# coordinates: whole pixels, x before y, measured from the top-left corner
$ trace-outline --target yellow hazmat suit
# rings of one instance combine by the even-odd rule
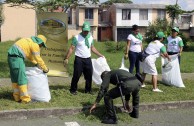
[[[10,70],[10,74],[12,83],[13,91],[14,89],[13,96],[16,102],[17,101],[21,101],[25,103],[27,103],[31,101],[31,99],[27,91],[27,83],[28,83],[25,72],[25,66],[24,59],[28,59],[29,60],[33,63],[39,66],[43,71],[43,72],[47,73],[49,70],[40,56],[40,47],[46,47],[46,37],[42,35],[38,35],[37,37],[34,36],[30,38],[23,38],[17,41],[8,51],[8,61]]]

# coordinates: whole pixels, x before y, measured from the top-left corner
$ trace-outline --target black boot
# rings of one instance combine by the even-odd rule
[[[139,118],[139,112],[137,111],[133,111],[130,113],[128,114],[133,118]]]

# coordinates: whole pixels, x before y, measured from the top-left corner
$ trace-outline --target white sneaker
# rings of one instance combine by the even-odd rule
[[[152,90],[154,92],[163,92],[163,91],[157,88]]]
[[[147,86],[144,84],[141,85],[142,89],[143,88]]]

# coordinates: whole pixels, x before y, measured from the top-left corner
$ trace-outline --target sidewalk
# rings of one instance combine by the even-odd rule
[[[26,119],[31,118],[46,117],[50,117],[66,115],[70,115],[78,113],[89,108],[89,106],[87,106],[83,108],[77,108],[71,107],[73,108],[47,108],[29,109],[11,110],[6,110],[0,111],[0,118],[3,119]],[[180,101],[172,102],[154,103],[144,104],[140,104],[140,113],[141,111],[160,110],[173,109],[190,108],[194,108],[194,100],[190,100],[192,101]],[[48,77],[49,83],[49,85],[60,84],[66,83],[70,83],[71,81],[71,77],[66,78],[58,77]],[[5,86],[11,86],[11,83],[10,78],[0,78],[0,87]],[[182,79],[184,80],[188,79],[190,80],[194,80],[194,73],[182,73]],[[151,81],[151,77],[149,74],[146,79],[146,80]],[[83,76],[78,83],[80,83],[84,82]],[[158,75],[158,81],[161,81],[161,75]],[[116,106],[120,107],[123,105],[118,105]]]

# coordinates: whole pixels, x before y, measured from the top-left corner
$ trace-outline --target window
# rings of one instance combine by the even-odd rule
[[[157,12],[159,20],[160,19],[165,19],[166,15],[166,14],[165,10],[158,10]]]
[[[181,19],[182,23],[190,23],[191,19],[191,17],[189,16],[181,16]]]
[[[131,10],[129,9],[123,9],[122,12],[122,20],[130,20],[131,18]]]
[[[140,9],[139,15],[139,19],[142,20],[148,20],[148,10],[146,9]]]
[[[93,19],[93,9],[88,9],[90,8],[86,9],[85,10],[85,19]]]

